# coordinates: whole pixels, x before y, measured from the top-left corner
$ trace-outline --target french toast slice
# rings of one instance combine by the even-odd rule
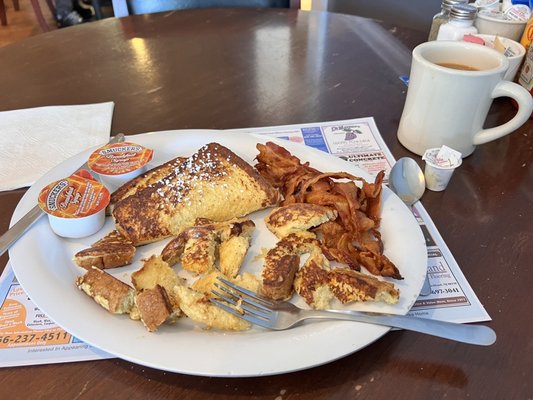
[[[180,262],[183,269],[194,273],[203,274],[212,272],[216,267],[215,262],[219,261],[218,268],[223,274],[233,278],[238,274],[251,243],[251,236],[255,226],[252,220],[238,219],[217,223],[204,219],[198,219],[193,227],[187,228],[174,238],[168,242],[161,252],[161,258],[171,266]]]
[[[135,292],[133,288],[104,271],[96,267],[92,267],[82,276],[76,278],[76,285],[96,302],[111,313],[116,314],[129,314],[134,304],[134,298]]]
[[[168,264],[158,256],[154,255],[144,260],[143,266],[138,270],[132,273],[131,280],[133,286],[137,292],[147,289],[152,289],[157,286],[161,286],[166,291],[172,310],[172,315],[168,318],[171,322],[179,317],[181,313],[179,307],[178,300],[174,295],[173,287],[178,285],[182,285],[185,283]]]
[[[218,236],[216,230],[200,226],[187,229],[188,236],[181,257],[181,265],[183,269],[194,273],[201,274],[209,273],[215,269],[216,252],[218,241]]]
[[[220,229],[220,244],[218,249],[219,257],[219,268],[222,273],[229,277],[234,278],[238,275],[241,267],[247,254],[251,244],[252,234],[255,228],[255,223],[251,220],[242,220],[233,222]]]
[[[287,300],[293,295],[293,282],[300,265],[300,256],[305,253],[312,253],[315,249],[319,249],[319,243],[314,234],[306,231],[302,231],[297,233],[291,233],[277,242],[276,246],[270,249],[266,255],[261,275],[262,279],[262,283],[261,294],[273,300]]]
[[[322,224],[326,222],[335,220],[338,215],[337,211],[333,208],[311,203],[294,203],[275,208],[265,220],[266,227],[279,238],[285,237],[291,233],[296,233],[301,231],[305,231]]]
[[[343,303],[348,303],[354,301],[381,301],[390,304],[394,304],[398,303],[400,295],[399,289],[396,288],[392,282],[381,281],[374,277],[363,273],[346,268],[338,268],[330,271],[330,281],[329,285],[335,296],[338,299]]]
[[[229,277],[218,271],[214,271],[197,279],[191,286],[192,289],[205,294],[210,297],[213,297],[212,290],[219,290],[216,285],[219,281],[219,278],[223,278],[255,293],[259,293],[261,289],[261,281],[256,276],[249,272],[245,272],[241,275],[234,277]]]
[[[172,306],[165,289],[161,285],[157,285],[150,289],[143,289],[136,293],[134,300],[138,311],[140,320],[149,332],[155,332],[158,328],[161,325],[169,319],[173,313]]]
[[[210,143],[202,147],[184,162],[180,164],[167,176],[115,204],[113,213],[116,229],[136,246],[149,243],[177,235],[185,229],[194,225],[197,218],[205,218],[218,222],[244,216],[250,213],[276,204],[279,200],[279,192],[268,182],[248,163],[227,148],[217,143]]]
[[[335,298],[329,284],[330,278],[329,276],[331,269],[328,261],[319,248],[314,249],[302,268],[299,269],[294,280],[294,289],[306,302],[310,306],[315,309],[326,309],[330,308],[330,303]]]
[[[210,328],[214,328],[224,330],[241,331],[250,329],[251,324],[235,315],[229,313],[210,302],[208,296],[204,294],[186,286],[175,286],[174,290],[175,294],[179,299],[179,303],[182,310],[187,317],[194,321],[205,325]]]
[[[389,304],[396,304],[399,300],[400,293],[393,283],[381,281],[376,277],[346,268],[330,268],[329,263],[325,256],[318,249],[313,252],[304,265],[297,273],[294,282],[295,291],[314,309],[324,309],[331,308],[330,304],[334,297],[344,304],[355,302],[383,302]]]
[[[114,230],[103,238],[94,243],[90,247],[77,252],[74,256],[75,263],[82,268],[89,269],[93,266],[102,269],[106,269],[119,267],[131,264],[137,248],[132,245],[130,241]]]
[[[109,215],[112,213],[114,206],[117,202],[130,196],[170,174],[179,164],[183,163],[186,159],[185,157],[177,157],[165,163],[151,169],[122,185],[111,194],[110,202],[105,212]]]

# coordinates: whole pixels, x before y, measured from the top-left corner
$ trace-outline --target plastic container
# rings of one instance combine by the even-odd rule
[[[514,5],[525,5],[531,7],[530,0],[502,0],[502,2],[501,7],[502,11],[506,11],[506,10]]]
[[[422,158],[426,163],[424,173],[426,184],[426,188],[433,191],[443,191],[447,186],[455,169],[459,167],[462,163],[461,153],[454,150],[446,146],[439,148],[427,149]]]
[[[508,20],[502,12],[490,12],[480,11],[477,16],[474,23],[475,26],[481,34],[490,34],[508,38],[515,41],[520,41],[526,25],[527,21]]]
[[[83,170],[71,176],[51,183],[41,190],[38,200],[40,208],[47,214],[51,228],[59,236],[70,238],[79,238],[89,236],[99,231],[105,223],[105,210],[110,200],[110,192],[104,185],[94,179],[88,171]]]
[[[530,45],[525,57],[520,73],[518,77],[518,84],[519,84],[529,91],[533,97],[533,46]],[[533,112],[530,117],[533,118]],[[516,106],[515,102],[512,103]]]
[[[527,52],[527,50],[533,40],[533,17],[531,17],[527,23],[521,38],[520,42],[525,48]]]
[[[478,30],[474,25],[474,20],[477,14],[477,8],[471,5],[465,4],[453,5],[450,12],[450,20],[440,27],[436,40],[452,40],[456,41],[463,40],[464,36],[467,35],[477,34]]]
[[[498,50],[506,56],[509,62],[509,67],[504,76],[504,80],[513,81],[519,71],[526,53],[526,49],[519,43],[508,38],[498,37],[499,42],[506,50],[505,52]],[[492,48],[496,48],[496,35],[477,34],[464,38],[465,41],[472,41],[471,38],[477,38],[483,40],[481,44]]]
[[[499,0],[476,0],[473,5],[479,9],[495,10],[499,11],[500,10],[500,6],[501,4]]]
[[[129,142],[109,144],[98,149],[91,154],[88,161],[89,168],[100,177],[103,182],[111,187],[116,188],[120,186],[143,173],[147,170],[147,166],[153,155],[153,150],[149,149],[137,144]]]
[[[531,11],[528,5],[518,4],[510,7],[504,11],[504,16],[509,20],[514,21],[527,22],[531,16]]]

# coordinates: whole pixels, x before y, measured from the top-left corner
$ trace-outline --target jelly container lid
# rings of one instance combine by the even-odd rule
[[[438,148],[427,149],[422,157],[428,164],[439,169],[454,169],[458,167],[462,164],[462,157],[461,153],[447,146],[444,145]]]
[[[153,150],[149,149],[137,144],[128,142],[109,144],[98,149],[91,154],[88,161],[89,168],[96,173],[104,175],[122,175],[136,170],[146,165],[152,158],[153,154]]]
[[[86,170],[82,170],[71,176],[51,183],[41,190],[38,200],[40,208],[45,212],[54,216],[64,218],[80,218],[92,215],[104,209],[110,203],[110,193],[108,189],[98,181]]]

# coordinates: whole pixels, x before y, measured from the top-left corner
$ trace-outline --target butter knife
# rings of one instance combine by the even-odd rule
[[[37,204],[20,219],[0,237],[0,256],[4,254],[10,247],[14,243],[26,232],[31,225],[41,217],[44,213],[41,209],[38,204]],[[124,134],[120,133],[110,139],[109,144],[123,142],[125,139]],[[74,173],[83,169],[89,169],[86,161],[80,168],[73,172]]]

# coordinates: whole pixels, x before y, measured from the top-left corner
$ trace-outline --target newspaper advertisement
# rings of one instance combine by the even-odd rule
[[[57,363],[100,359],[114,357],[83,342],[59,327],[44,314],[29,298],[17,281],[9,262],[5,268],[0,278],[0,367]]]
[[[59,327],[34,305],[16,280],[9,262],[0,279],[0,366],[12,366],[66,362],[101,359],[113,357],[108,354],[82,342]],[[418,201],[411,209],[425,236],[428,255],[428,281],[431,289],[429,294],[419,296],[408,315],[460,323],[487,321],[491,319],[481,304],[422,204]],[[385,182],[395,160],[382,138],[373,117],[348,120],[284,126],[242,129],[237,131],[268,135],[273,137],[301,143],[334,155],[352,163],[371,174],[384,170],[386,175]]]

